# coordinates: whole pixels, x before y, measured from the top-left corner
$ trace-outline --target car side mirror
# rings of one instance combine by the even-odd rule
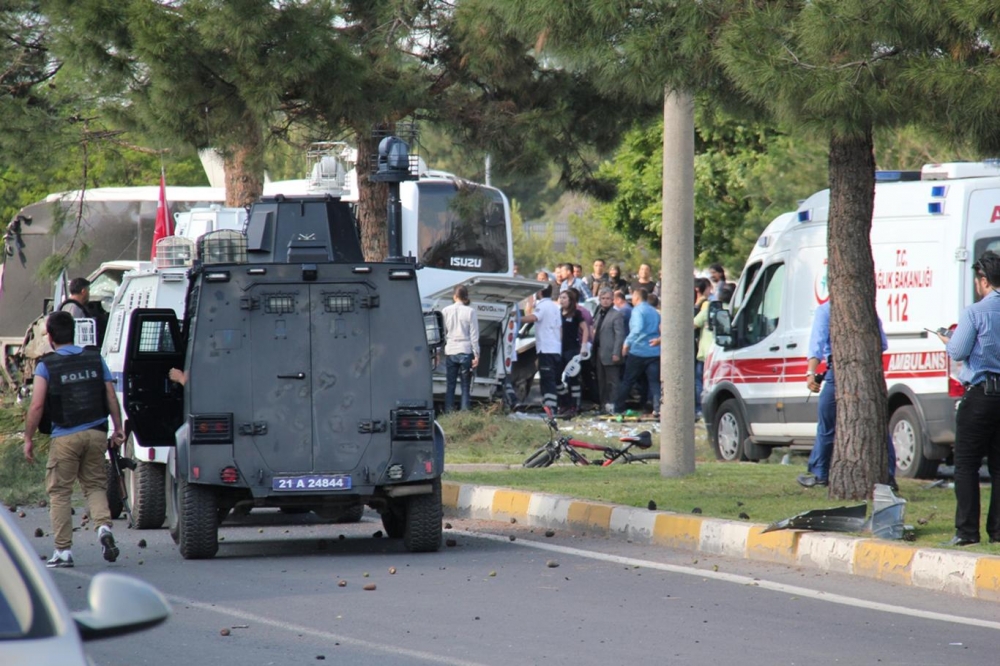
[[[173,611],[163,595],[151,585],[135,578],[119,574],[102,572],[94,576],[88,591],[89,610],[77,612],[73,616],[81,637],[85,641],[125,634],[153,627],[165,621]]]
[[[732,336],[732,328],[730,314],[727,310],[720,308],[715,313],[714,317],[712,317],[712,328],[715,338],[716,343],[724,348],[728,348],[732,346],[733,341]]]

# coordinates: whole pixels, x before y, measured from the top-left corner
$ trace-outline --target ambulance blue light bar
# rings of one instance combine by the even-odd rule
[[[920,180],[921,172],[916,171],[888,170],[886,171],[876,171],[875,176],[876,182],[891,182],[914,181]]]
[[[941,202],[932,202],[928,204],[928,214],[943,214],[943,207]]]
[[[811,210],[804,210],[798,212],[798,222],[808,222],[811,218]]]
[[[931,196],[935,198],[941,198],[945,197],[946,193],[946,186],[939,185],[932,187]]]

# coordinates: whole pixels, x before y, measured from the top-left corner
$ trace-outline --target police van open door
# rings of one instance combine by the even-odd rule
[[[372,420],[371,382],[372,358],[369,313],[379,302],[368,287],[361,281],[352,283],[256,285],[251,289],[243,307],[249,311],[249,335],[252,352],[252,423],[237,425],[253,438],[254,445],[270,470],[283,474],[356,469],[370,440],[370,434],[382,426]]]
[[[123,371],[120,378],[123,407],[128,415],[128,426],[146,446],[175,446],[175,431],[183,424],[183,388],[168,378],[170,368],[183,368],[184,356],[177,319],[173,309],[135,309],[131,314]]]

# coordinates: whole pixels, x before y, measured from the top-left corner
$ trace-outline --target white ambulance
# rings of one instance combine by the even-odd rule
[[[890,430],[897,453],[897,476],[924,478],[934,474],[939,463],[950,457],[955,438],[955,409],[964,389],[957,379],[958,366],[950,360],[938,338],[924,330],[955,325],[962,310],[976,300],[970,265],[986,250],[1000,250],[1000,163],[926,164],[920,172],[880,172],[877,177],[871,240],[876,273],[877,309],[890,344],[882,359],[889,397]],[[807,392],[805,379],[811,323],[816,308],[829,299],[826,276],[829,189],[808,197],[796,211],[779,216],[764,230],[742,273],[732,304],[731,336],[723,347],[717,344],[706,363],[703,409],[712,444],[718,457],[725,460],[765,459],[774,447],[811,448],[816,433],[817,399]]]

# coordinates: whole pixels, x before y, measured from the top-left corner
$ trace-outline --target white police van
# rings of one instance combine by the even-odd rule
[[[880,172],[876,184],[871,241],[876,273],[877,310],[890,343],[882,361],[889,396],[890,430],[897,453],[897,476],[929,477],[951,453],[955,438],[955,409],[964,389],[957,379],[959,366],[951,361],[939,339],[925,330],[956,325],[961,311],[976,300],[971,270],[974,259],[986,250],[1000,250],[1000,163],[927,164],[918,172]],[[810,401],[805,380],[811,323],[817,307],[828,300],[826,272],[829,189],[808,197],[794,212],[779,216],[762,233],[744,268],[732,302],[732,339],[725,347],[717,345],[705,364],[703,408],[712,444],[720,460],[766,459],[774,447],[811,448],[816,432],[817,406],[815,396]]]

